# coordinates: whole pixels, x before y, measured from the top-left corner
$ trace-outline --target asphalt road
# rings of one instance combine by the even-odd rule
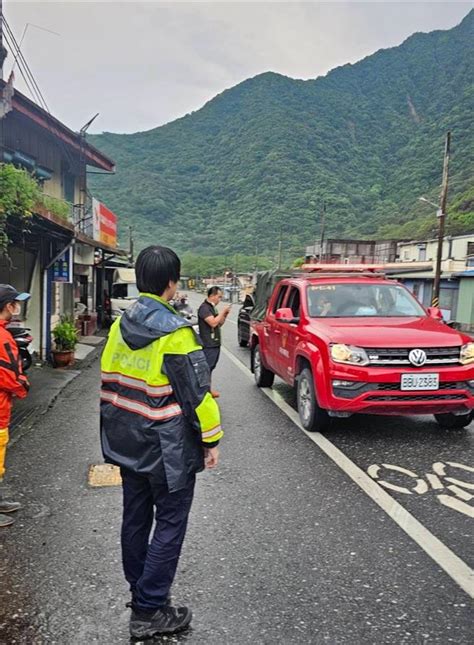
[[[432,416],[384,417],[357,415],[349,419],[335,420],[330,431],[324,433],[327,438],[364,471],[374,472],[374,466],[379,465],[378,480],[398,487],[403,490],[385,489],[472,568],[474,568],[474,554],[471,519],[474,515],[474,421],[467,429],[452,431],[440,428]],[[231,314],[223,330],[223,338],[226,348],[248,368],[250,363],[250,350],[238,347],[236,319],[240,305],[233,305]],[[292,408],[296,410],[294,391],[278,378],[274,388]],[[453,486],[452,480],[458,480],[467,484],[464,488],[464,499],[459,498],[460,490],[448,488]],[[439,501],[439,494],[448,496],[459,511]],[[419,478],[426,482],[419,493],[414,491]],[[443,488],[435,488],[429,483],[436,481],[432,476],[444,471],[435,485]],[[200,297],[191,294],[193,304],[199,302]],[[393,469],[400,468],[409,473]]]
[[[418,544],[253,384],[249,376],[224,353],[215,374],[226,432],[219,470],[201,474],[173,597],[194,607],[193,628],[183,636],[156,641],[221,644],[328,643],[333,644],[471,643],[472,609],[468,595]],[[74,381],[33,429],[14,445],[9,455],[9,484],[26,505],[13,527],[0,533],[0,643],[128,643],[127,595],[121,571],[119,540],[121,495],[118,488],[89,489],[87,482],[88,465],[101,462],[98,434],[98,367],[97,363]],[[428,419],[370,419],[366,417],[338,424],[326,437],[364,470],[374,464],[398,465],[420,474],[433,473],[432,463],[449,461],[469,464],[473,429],[453,435],[439,431]],[[467,563],[469,556],[469,517],[440,504],[435,491],[409,494],[386,490]],[[224,329],[226,347],[245,364],[249,353],[237,347],[235,325],[229,320]],[[383,480],[413,487],[410,476],[383,471]],[[291,402],[291,391],[279,384],[275,387]]]

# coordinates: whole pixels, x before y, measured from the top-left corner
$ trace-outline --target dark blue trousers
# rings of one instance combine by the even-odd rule
[[[194,493],[195,477],[191,476],[187,487],[171,494],[166,486],[152,487],[148,478],[122,468],[121,472],[123,485],[123,519],[121,536],[123,569],[132,593],[133,609],[145,612],[153,612],[159,607],[165,605],[174,579],[186,530]],[[153,534],[150,538],[154,514],[156,523]]]

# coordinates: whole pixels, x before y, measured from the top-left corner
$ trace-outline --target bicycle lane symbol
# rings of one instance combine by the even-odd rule
[[[373,464],[367,468],[368,475],[384,488],[398,493],[411,495],[416,494],[421,495],[433,491],[437,499],[444,506],[468,516],[474,519],[474,483],[465,481],[458,477],[465,477],[467,473],[474,473],[474,468],[470,466],[456,462],[435,462],[432,466],[432,472],[428,473],[421,477],[416,473],[400,466],[388,464]],[[390,472],[408,477],[407,486],[403,486],[390,482],[385,478],[390,477]]]

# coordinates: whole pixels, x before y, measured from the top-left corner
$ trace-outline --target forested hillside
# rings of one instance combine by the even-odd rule
[[[218,95],[197,112],[153,130],[129,135],[106,133],[90,137],[91,142],[117,160],[117,174],[112,177],[91,176],[92,190],[120,215],[121,226],[134,224],[139,246],[152,240],[171,245],[182,251],[223,254],[274,250],[282,227],[286,248],[300,249],[319,234],[320,211],[323,200],[327,203],[327,233],[333,236],[381,237],[394,236],[412,237],[427,234],[436,224],[435,214],[418,200],[420,194],[437,201],[441,179],[444,138],[448,128],[452,133],[451,180],[449,198],[451,232],[474,231],[474,129],[473,118],[474,94],[473,78],[474,10],[460,24],[452,30],[413,35],[399,47],[380,51],[358,63],[337,68],[324,77],[308,81],[295,80],[273,73],[262,74]]]

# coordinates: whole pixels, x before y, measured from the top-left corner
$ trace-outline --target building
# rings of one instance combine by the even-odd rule
[[[434,238],[426,240],[402,241],[397,244],[399,258],[401,262],[420,261],[435,261],[437,256],[438,242],[438,238]],[[466,264],[466,259],[470,256],[474,257],[474,233],[472,234],[453,236],[446,236],[443,241],[442,256],[443,260],[449,260],[460,261]]]
[[[397,242],[393,240],[380,240],[334,239],[328,238],[321,243],[320,241],[311,246],[306,246],[305,257],[305,261],[312,261],[328,263],[359,263],[394,262],[397,258]]]
[[[437,237],[426,240],[398,241],[392,240],[385,241],[345,239],[326,239],[321,246],[320,241],[306,248],[305,258],[307,262],[358,264],[379,263],[400,263],[400,271],[392,267],[389,271],[390,275],[406,285],[426,308],[431,305],[438,245]],[[474,234],[447,236],[443,239],[439,305],[445,320],[455,322],[464,329],[474,330],[474,270],[469,271],[470,266],[474,268]]]
[[[474,324],[474,311],[471,288],[472,277],[466,269],[474,263],[474,234],[456,236],[448,236],[443,239],[439,304],[445,320],[452,321],[461,324],[466,328],[471,328]],[[398,249],[399,261],[405,263],[427,262],[431,264],[431,268],[427,271],[412,271],[405,269],[401,272],[394,272],[394,276],[406,285],[424,306],[430,306],[432,298],[438,243],[437,239],[398,242]]]
[[[14,89],[12,77],[8,83],[0,79],[0,164],[9,164],[15,168],[26,170],[41,186],[41,199],[34,206],[32,215],[26,227],[17,217],[8,217],[7,230],[10,241],[7,256],[0,258],[0,282],[8,282],[33,294],[25,309],[26,324],[31,328],[34,339],[33,348],[43,360],[49,357],[51,346],[51,330],[62,315],[75,315],[79,331],[89,333],[94,331],[95,324],[90,324],[100,313],[103,297],[102,289],[103,267],[107,258],[126,254],[117,247],[117,218],[104,205],[92,200],[87,187],[87,166],[106,172],[114,172],[114,161],[86,142],[83,134],[74,132],[34,102]]]

